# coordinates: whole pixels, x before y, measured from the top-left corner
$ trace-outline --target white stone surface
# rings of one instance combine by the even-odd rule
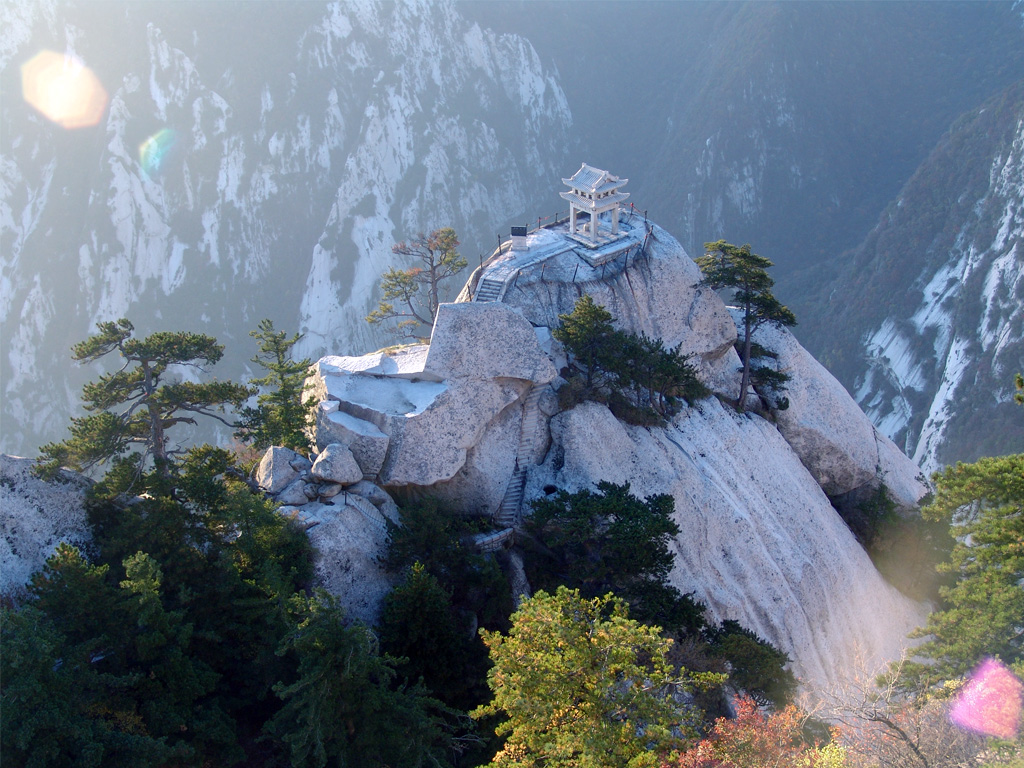
[[[377,475],[381,468],[385,459],[390,438],[374,424],[339,410],[337,401],[328,401],[318,404],[316,427],[316,441],[319,449],[323,450],[328,444],[335,443],[345,445],[350,449],[365,476],[371,477]]]
[[[264,454],[256,471],[256,482],[263,491],[270,494],[276,494],[280,492],[299,475],[299,471],[292,464],[303,457],[293,450],[278,446],[271,446]]]
[[[443,379],[466,377],[478,379],[515,378],[546,384],[556,376],[554,365],[542,349],[533,328],[520,311],[499,302],[442,304],[439,308],[424,368]]]
[[[32,574],[41,569],[58,544],[64,542],[80,547],[92,540],[84,507],[84,494],[91,483],[88,479],[74,472],[62,471],[60,480],[48,482],[31,475],[33,460],[0,454],[0,560],[0,598],[13,599],[20,598]]]
[[[360,356],[327,356],[321,359],[318,364],[321,372],[334,374],[345,373],[362,373],[404,377],[428,378],[429,374],[424,375],[424,364],[427,358],[428,346],[420,344],[397,348],[384,352],[378,352]]]
[[[603,406],[587,403],[552,419],[553,446],[545,463],[529,473],[527,498],[539,498],[548,484],[574,492],[602,480],[629,484],[635,496],[670,493],[676,502],[675,519],[681,530],[672,545],[676,561],[670,580],[683,592],[693,591],[717,620],[734,619],[784,650],[794,661],[793,670],[803,681],[827,687],[848,660],[859,658],[872,667],[898,657],[907,634],[925,620],[926,608],[908,599],[884,581],[801,462],[772,424],[754,415],[738,415],[712,398],[682,412],[669,427],[645,429],[621,424]]]
[[[313,378],[321,383],[313,385],[314,392],[322,391],[321,398],[347,402],[371,412],[385,416],[393,415],[404,416],[419,414],[432,404],[448,387],[444,382],[416,380],[378,375],[356,374],[331,374],[317,370]]]
[[[310,515],[321,521],[307,532],[316,553],[314,571],[317,584],[338,598],[348,617],[372,624],[378,619],[381,604],[385,596],[394,587],[394,580],[381,568],[380,559],[387,554],[387,535],[371,522],[353,506],[344,504],[345,494],[333,498],[333,505],[309,504],[302,508],[302,514]]]
[[[392,418],[387,428],[392,436],[388,456],[380,475],[382,485],[415,485],[426,486],[451,479],[465,464],[467,450],[477,445],[489,422],[511,404],[520,398],[531,385],[528,381],[512,379],[478,380],[459,379],[450,382],[447,390],[428,408],[414,418]]]
[[[875,487],[880,479],[887,486],[894,501],[903,508],[912,508],[928,490],[922,471],[888,439],[877,430],[841,384],[801,346],[787,329],[764,325],[754,333],[754,340],[777,354],[779,368],[790,376],[785,395],[789,400],[789,408],[776,413],[778,429],[828,495],[841,495],[865,486]]]
[[[363,472],[349,448],[339,443],[333,443],[327,445],[318,456],[311,469],[311,475],[315,480],[348,485],[355,483],[362,479]]]

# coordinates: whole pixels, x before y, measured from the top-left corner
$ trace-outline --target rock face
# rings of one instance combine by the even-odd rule
[[[30,473],[34,460],[0,454],[0,525],[3,535],[0,544],[0,598],[18,599],[32,574],[40,569],[59,543],[65,542],[78,546],[86,545],[91,538],[84,506],[84,493],[91,483],[86,477],[64,470],[56,482],[43,481]]]
[[[955,462],[1024,451],[1024,421],[1013,401],[1013,373],[1024,369],[1024,328],[1020,322],[1024,291],[1024,86],[1020,80],[989,101],[959,117],[891,203],[867,237],[815,285],[816,295],[807,302],[819,314],[808,323],[806,342],[823,356],[878,427],[928,473]]]
[[[315,577],[319,585],[338,597],[348,617],[372,624],[378,619],[381,602],[394,585],[394,580],[381,568],[380,559],[387,554],[388,537],[383,515],[373,504],[361,496],[346,493],[333,498],[331,504],[321,503],[308,504],[295,512],[296,517],[308,527],[309,538],[317,553],[314,565]]]
[[[558,315],[572,312],[577,300],[586,293],[611,313],[621,329],[662,339],[667,347],[681,346],[681,353],[692,355],[705,381],[715,389],[728,389],[733,379],[739,383],[734,372],[739,360],[732,348],[736,338],[735,326],[727,310],[715,292],[701,285],[702,274],[674,237],[656,225],[634,220],[631,224],[624,222],[623,228],[632,238],[623,242],[629,248],[606,264],[594,268],[583,261],[571,247],[561,248],[557,242],[562,233],[543,229],[528,236],[531,251],[550,249],[556,253],[541,264],[529,265],[521,269],[504,294],[502,302],[521,310],[529,321],[538,327],[555,328],[559,325]]]
[[[530,469],[527,497],[540,497],[547,485],[576,492],[601,480],[628,484],[638,497],[667,492],[675,499],[675,521],[682,531],[673,544],[676,563],[670,579],[683,592],[694,592],[717,620],[735,619],[790,654],[795,674],[804,682],[827,687],[842,660],[863,659],[869,669],[899,656],[907,633],[924,621],[926,610],[887,584],[778,430],[757,415],[738,415],[712,398],[682,413],[668,427],[649,429],[621,424],[604,406],[588,403],[556,416],[551,423],[553,446],[544,464]]]
[[[534,386],[545,386],[557,376],[554,364],[541,345],[542,339],[520,310],[497,303],[442,304],[429,346],[418,346],[361,357],[326,357],[317,362],[311,382],[312,392],[324,400],[319,404],[317,442],[334,439],[349,446],[367,477],[407,495],[415,495],[425,488],[434,488],[457,509],[466,513],[491,515],[500,503],[516,461],[519,425],[526,397]]]
[[[791,377],[785,388],[790,407],[775,414],[779,430],[821,487],[831,497],[878,487],[879,481],[885,484],[893,501],[900,507],[911,509],[928,490],[922,471],[886,437],[877,430],[848,393],[796,340],[787,329],[763,325],[754,334],[755,341],[778,355],[776,366]]]
[[[705,383],[726,397],[734,397],[739,383],[735,322],[717,294],[701,286],[699,270],[673,238],[653,224],[625,219],[621,237],[606,244],[609,251],[584,261],[562,226],[529,234],[525,251],[499,252],[474,273],[456,305],[442,305],[430,344],[356,358],[329,357],[318,361],[310,384],[320,397],[317,444],[346,444],[374,485],[358,497],[372,510],[373,487],[383,487],[403,500],[430,494],[458,513],[491,516],[497,530],[482,539],[511,547],[526,504],[554,487],[578,491],[602,480],[629,484],[636,495],[671,493],[682,532],[673,544],[676,562],[671,579],[684,592],[695,592],[716,619],[735,619],[785,650],[804,681],[827,686],[845,658],[877,664],[898,656],[908,632],[920,624],[926,611],[885,583],[825,495],[851,494],[883,478],[901,504],[912,505],[924,490],[913,465],[877,433],[838,384],[787,333],[765,328],[758,340],[778,353],[780,365],[793,375],[789,410],[777,413],[778,425],[756,414],[738,415],[710,397],[663,428],[628,427],[617,421],[606,407],[589,403],[560,414],[556,389],[566,382],[556,374],[566,355],[550,332],[584,292],[606,307],[623,329],[656,337],[692,356]],[[324,563],[338,566],[320,577],[334,590],[360,590],[350,571],[373,577],[359,547],[372,547],[368,525],[349,513],[334,514],[312,529]],[[369,613],[379,582],[371,581],[362,609]],[[375,454],[361,458],[357,445],[372,438]]]

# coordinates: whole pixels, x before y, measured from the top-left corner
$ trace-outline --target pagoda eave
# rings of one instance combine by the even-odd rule
[[[594,200],[579,195],[571,191],[559,193],[560,197],[568,202],[578,209],[583,212],[589,212],[604,211],[626,200],[631,193],[619,192]]]

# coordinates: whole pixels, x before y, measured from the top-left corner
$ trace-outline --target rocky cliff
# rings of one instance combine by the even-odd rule
[[[494,229],[509,216],[521,215],[562,164],[571,117],[561,88],[526,40],[471,24],[451,2],[247,3],[171,4],[17,2],[0,5],[3,158],[0,162],[0,300],[3,449],[25,453],[61,435],[89,372],[68,365],[70,346],[94,331],[96,322],[129,316],[142,333],[177,327],[210,334],[228,346],[220,376],[240,379],[253,352],[246,335],[264,317],[305,334],[301,354],[371,348],[384,341],[362,320],[373,307],[376,280],[392,261],[391,244],[439,226],[455,226],[468,256],[493,248]],[[42,49],[68,52],[93,69],[110,97],[100,124],[70,132],[50,123],[20,98],[19,67]]]
[[[846,267],[827,276],[823,270],[809,336],[878,427],[928,471],[952,462],[1018,451],[1024,447],[1024,431],[1012,417],[1013,374],[1024,369],[1024,160],[1024,83],[1018,83],[980,108],[961,117],[889,207],[867,239],[849,255]]]
[[[716,294],[701,287],[699,270],[674,238],[643,218],[625,219],[620,236],[591,251],[567,236],[564,225],[532,232],[523,251],[501,250],[471,277],[459,303],[442,305],[430,343],[356,357],[330,356],[318,361],[311,381],[318,397],[315,462],[282,448],[268,451],[256,477],[262,488],[307,530],[317,551],[316,579],[339,597],[351,616],[372,622],[393,580],[378,564],[387,547],[388,520],[401,523],[396,501],[432,495],[454,512],[492,519],[493,533],[478,537],[478,547],[510,549],[506,562],[516,563],[516,534],[532,500],[561,489],[575,492],[603,480],[629,484],[636,495],[671,494],[680,531],[672,545],[676,561],[670,579],[681,591],[695,593],[716,620],[736,619],[790,654],[796,674],[813,685],[828,685],[852,659],[868,668],[897,656],[909,631],[923,621],[926,610],[885,583],[828,499],[886,483],[897,503],[910,508],[925,491],[916,466],[875,430],[842,388],[785,330],[763,329],[759,338],[792,377],[786,411],[738,414],[712,396],[683,411],[663,428],[621,424],[605,406],[589,402],[562,412],[556,395],[566,357],[550,331],[585,292],[610,309],[622,328],[657,336],[691,354],[705,382],[724,398],[736,396],[735,321]],[[28,460],[3,459],[4,589],[17,591],[60,539],[85,541],[79,484],[48,486],[27,474]],[[511,573],[517,591],[529,590],[519,571]]]
[[[602,480],[629,484],[638,496],[669,492],[675,500],[675,518],[682,531],[673,544],[677,562],[671,579],[683,592],[695,592],[717,619],[737,619],[791,654],[797,674],[810,683],[827,684],[851,658],[870,665],[897,656],[908,632],[922,621],[926,610],[884,582],[827,498],[885,481],[900,504],[910,507],[926,490],[913,463],[875,430],[838,383],[786,333],[763,334],[792,375],[790,412],[780,412],[777,424],[757,414],[737,414],[711,397],[684,411],[663,428],[622,425],[606,407],[590,402],[559,413],[555,391],[563,381],[556,373],[566,359],[549,332],[585,292],[611,311],[622,328],[659,337],[693,355],[704,380],[721,395],[736,396],[735,324],[718,296],[700,286],[700,271],[672,236],[641,218],[624,223],[622,236],[592,253],[567,236],[565,225],[531,233],[526,250],[499,252],[473,275],[462,294],[464,302],[442,306],[430,345],[361,357],[327,357],[318,362],[314,382],[321,400],[316,437],[323,450],[334,444],[349,448],[364,475],[399,497],[437,495],[453,510],[494,519],[497,546],[514,546],[515,531],[531,500],[558,489],[579,490]]]

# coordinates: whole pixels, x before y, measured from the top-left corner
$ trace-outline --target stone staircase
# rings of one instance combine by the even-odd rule
[[[496,526],[500,528],[517,528],[521,522],[521,509],[526,479],[526,469],[534,460],[534,454],[541,420],[538,403],[544,387],[534,385],[525,401],[523,418],[521,426],[520,439],[517,449],[515,469],[507,487],[501,504],[493,518]]]
[[[480,280],[474,300],[478,302],[491,302],[500,300],[504,291],[504,281],[485,277]]]
[[[386,534],[388,533],[388,528],[386,518],[372,503],[361,496],[353,493],[345,493],[344,497],[346,505],[354,507],[358,511],[372,524]]]

